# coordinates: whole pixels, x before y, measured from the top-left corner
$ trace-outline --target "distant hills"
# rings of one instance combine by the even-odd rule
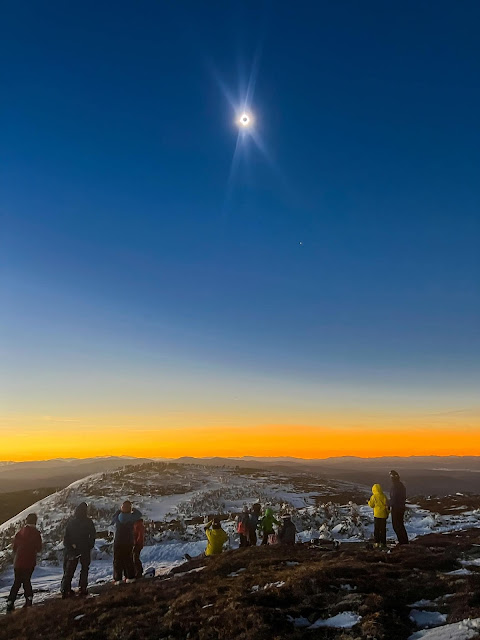
[[[75,481],[94,473],[117,469],[129,464],[141,464],[150,460],[143,458],[117,457],[98,457],[83,459],[55,459],[40,461],[14,462],[6,463],[0,461],[0,493],[34,489],[47,486],[61,488],[66,486]]]
[[[112,457],[81,458],[59,458],[50,460],[21,462],[0,461],[0,493],[44,487],[64,487],[73,482],[94,473],[112,470],[131,464],[142,464],[151,460],[176,462],[183,464],[200,464],[210,466],[237,466],[247,468],[252,468],[305,472],[314,472],[324,476],[368,485],[377,482],[389,484],[388,471],[395,468],[407,483],[409,493],[424,493],[441,494],[448,493],[454,485],[457,491],[478,491],[480,479],[480,456],[428,456],[365,458],[350,456],[321,459],[303,459],[286,456],[280,457],[266,457],[246,456],[234,458],[217,457],[199,458],[186,456],[176,459],[156,458]]]

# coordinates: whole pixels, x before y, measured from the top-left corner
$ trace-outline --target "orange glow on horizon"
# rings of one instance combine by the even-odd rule
[[[19,461],[65,457],[121,456],[174,458],[184,456],[204,457],[277,456],[291,456],[301,458],[322,458],[340,456],[379,457],[384,456],[461,455],[480,455],[480,431],[477,425],[469,424],[456,425],[446,424],[436,428],[392,425],[385,428],[357,426],[335,427],[316,427],[309,425],[265,423],[257,426],[230,425],[226,427],[219,426],[140,428],[110,425],[84,426],[68,424],[60,428],[44,427],[22,434],[8,429],[2,448],[1,459]]]

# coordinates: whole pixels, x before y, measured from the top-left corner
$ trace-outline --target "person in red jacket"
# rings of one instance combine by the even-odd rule
[[[135,570],[135,578],[138,579],[142,578],[143,574],[143,566],[140,557],[141,550],[143,549],[144,545],[145,528],[143,518],[134,523],[134,537],[133,558]]]
[[[27,517],[25,526],[20,529],[15,536],[13,545],[14,559],[14,582],[7,600],[7,612],[13,611],[16,597],[21,586],[23,585],[25,598],[25,607],[31,606],[33,601],[33,590],[31,582],[31,578],[36,564],[36,556],[41,551],[42,545],[42,541],[40,533],[36,527],[37,521],[37,514],[31,513]]]

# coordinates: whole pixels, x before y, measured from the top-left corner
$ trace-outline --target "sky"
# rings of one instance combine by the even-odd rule
[[[1,105],[0,110],[0,458],[13,460],[92,455],[292,455],[304,457],[480,453],[480,82],[480,7],[479,3],[357,2],[170,2],[40,2],[24,0],[3,7],[0,46]],[[254,124],[243,130],[237,119],[246,109]]]

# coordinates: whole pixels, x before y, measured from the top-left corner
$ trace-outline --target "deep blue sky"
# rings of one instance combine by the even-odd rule
[[[0,51],[2,89],[0,171],[3,354],[10,411],[27,411],[21,400],[38,392],[39,375],[47,377],[36,411],[49,411],[57,392],[85,404],[90,398],[76,395],[79,374],[98,373],[97,392],[118,367],[140,377],[177,368],[178,380],[197,367],[215,370],[220,377],[258,375],[293,383],[331,380],[340,388],[370,383],[370,398],[381,398],[386,384],[408,405],[410,392],[437,394],[442,406],[472,406],[480,379],[480,4],[476,2],[309,2],[27,2],[20,0],[3,6]],[[259,66],[252,106],[263,151],[248,136],[241,143],[239,164],[228,182],[236,140],[235,113],[222,90],[222,83],[241,105],[255,55]]]

